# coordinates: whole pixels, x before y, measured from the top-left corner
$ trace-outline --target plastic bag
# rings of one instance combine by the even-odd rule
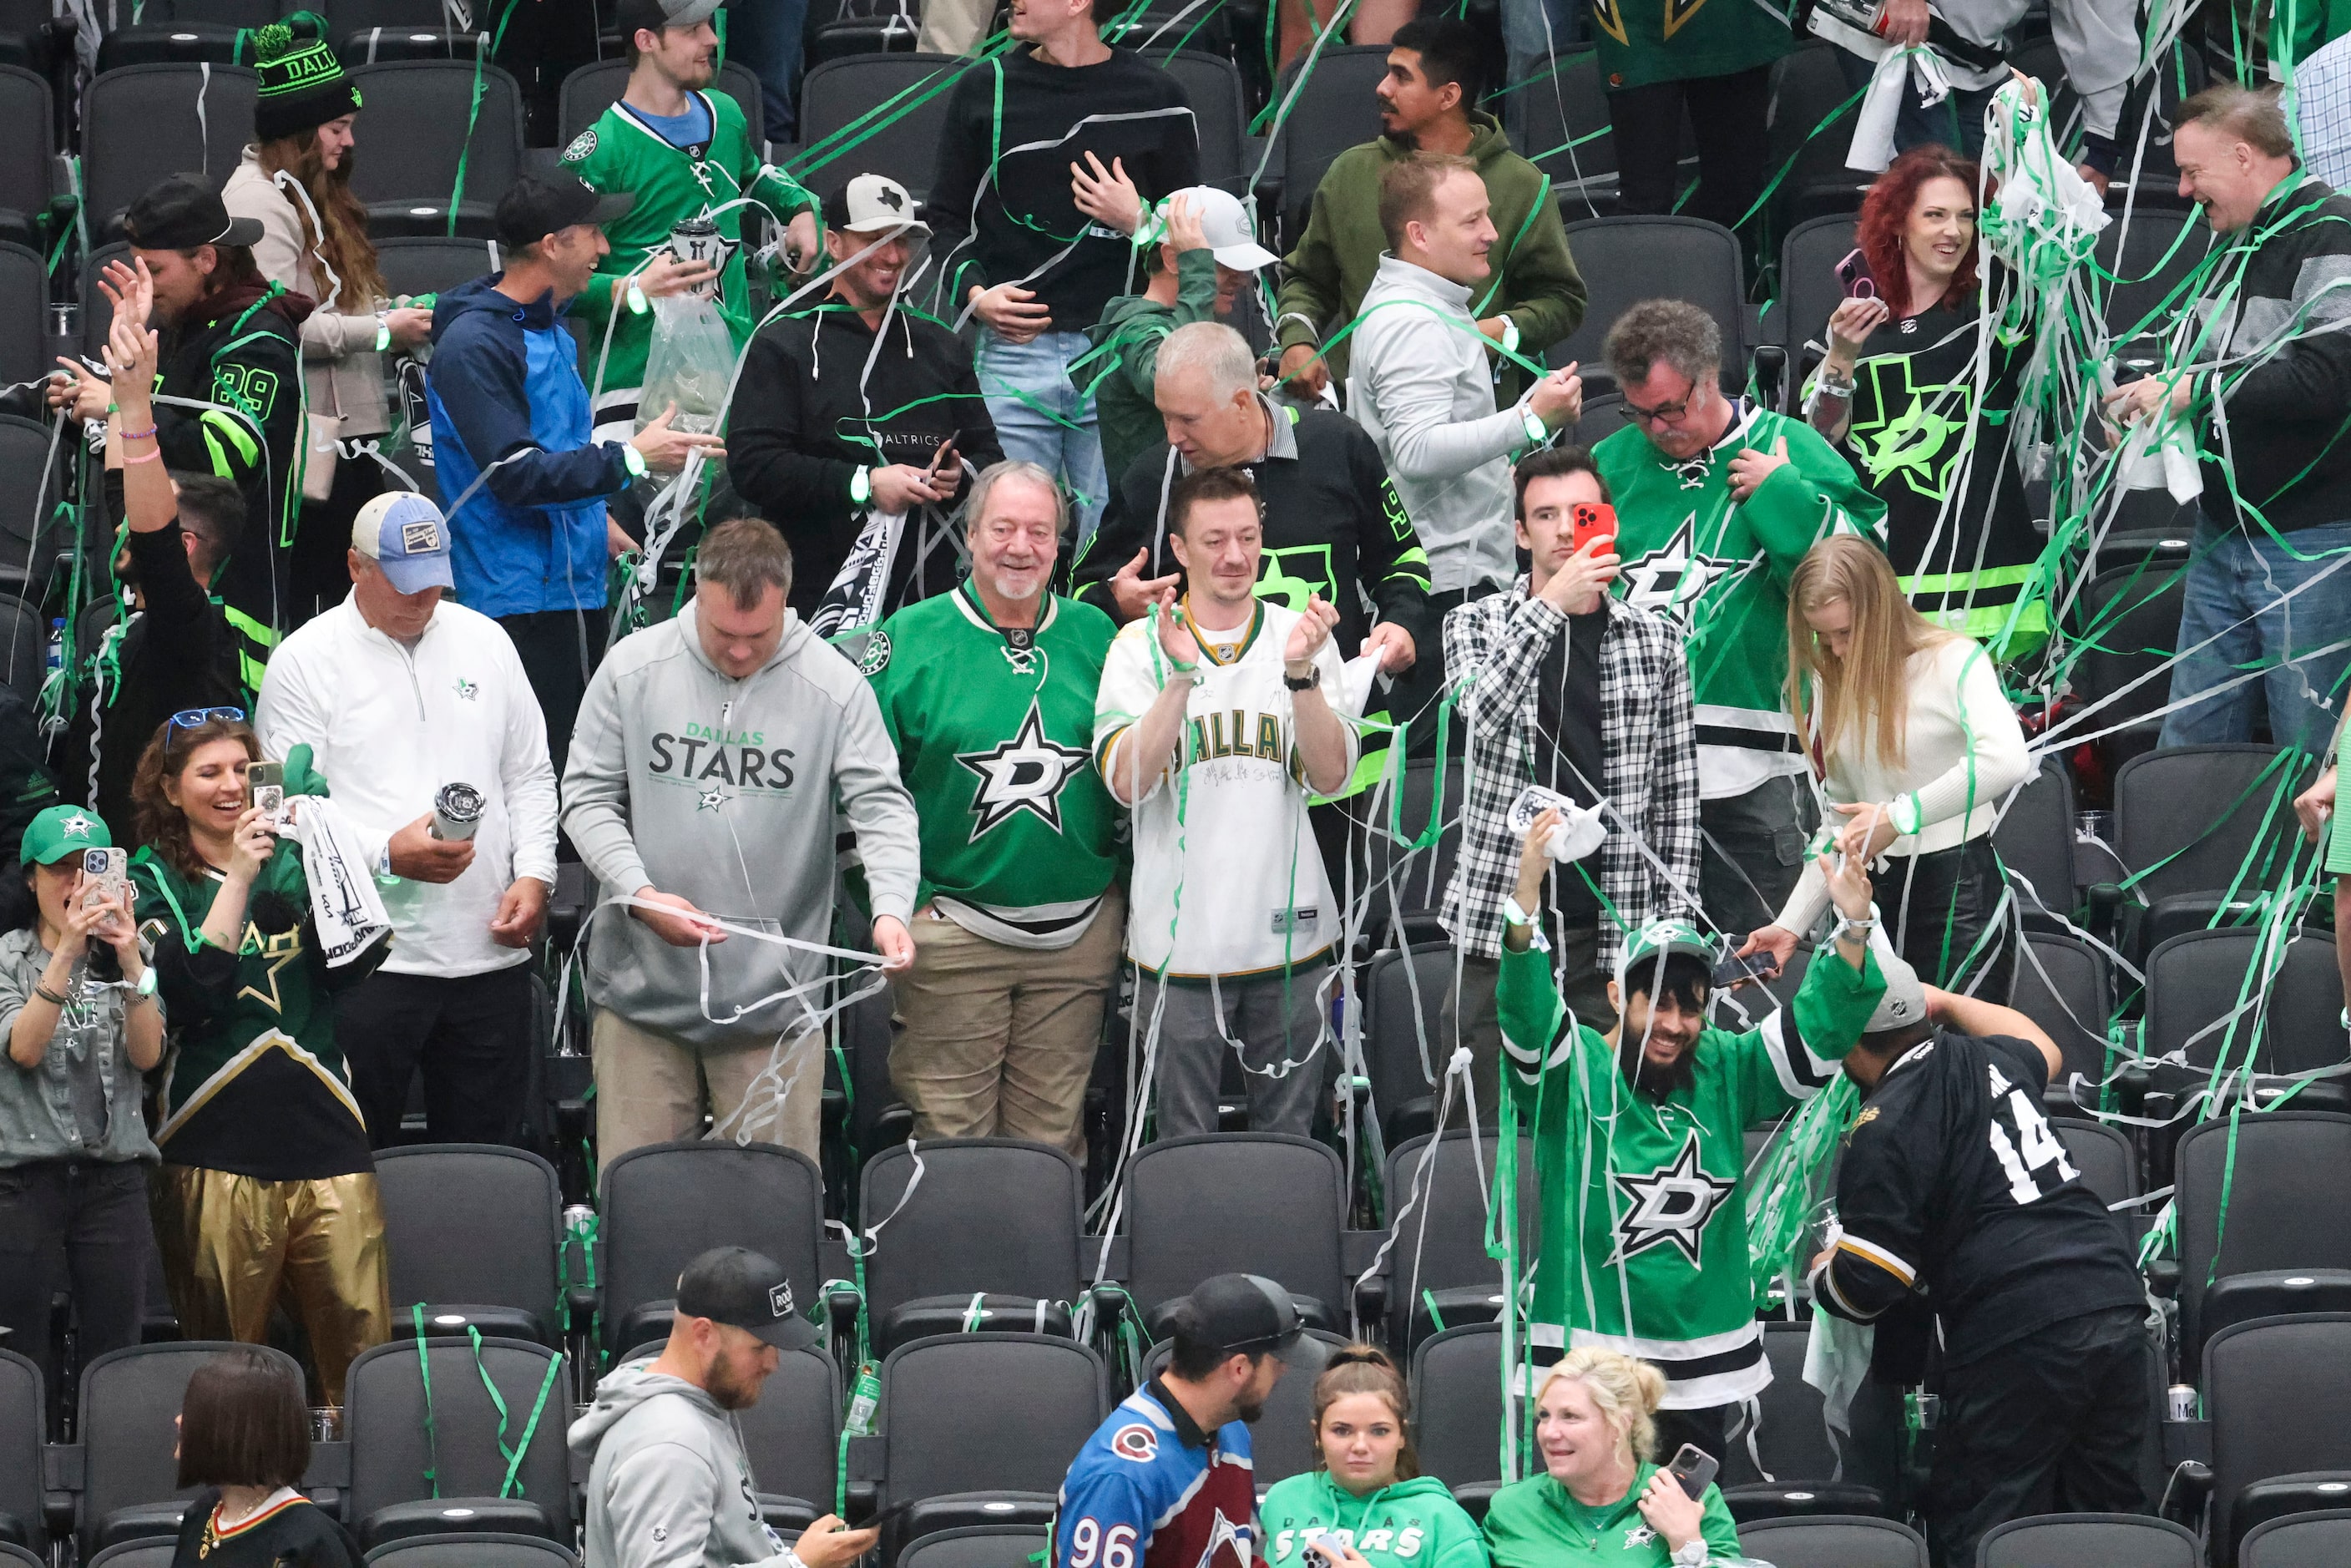
[[[684,431],[716,434],[737,353],[726,323],[714,302],[682,294],[652,301],[654,322],[638,405],[636,426],[642,430],[674,402],[678,410],[673,427]]]

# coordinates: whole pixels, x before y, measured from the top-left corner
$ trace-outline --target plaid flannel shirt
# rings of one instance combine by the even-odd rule
[[[1699,791],[1691,685],[1681,636],[1664,620],[1611,595],[1600,658],[1600,701],[1607,835],[1600,852],[1598,884],[1617,915],[1631,929],[1668,915],[1697,914],[1638,851],[1635,833],[1685,887],[1696,890],[1700,862]],[[1503,900],[1516,883],[1521,840],[1506,828],[1508,809],[1536,775],[1538,673],[1553,639],[1564,633],[1567,618],[1545,601],[1531,597],[1523,575],[1510,589],[1454,608],[1443,622],[1444,653],[1468,738],[1468,789],[1459,854],[1439,915],[1446,929],[1466,955],[1499,957]],[[1603,915],[1599,946],[1602,967],[1613,971],[1625,935]]]

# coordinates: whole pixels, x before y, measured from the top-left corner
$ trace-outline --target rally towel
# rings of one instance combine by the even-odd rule
[[[319,942],[330,968],[346,966],[391,936],[392,923],[367,868],[360,843],[331,799],[304,795],[288,800],[288,833],[300,843]]]

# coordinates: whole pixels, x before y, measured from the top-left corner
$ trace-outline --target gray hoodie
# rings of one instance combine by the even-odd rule
[[[586,1496],[585,1568],[737,1568],[748,1564],[781,1564],[788,1547],[761,1520],[753,1480],[733,1418],[705,1390],[680,1378],[651,1373],[649,1362],[620,1367],[601,1380],[594,1405],[568,1432],[572,1452],[592,1461]]]
[[[1487,341],[1470,316],[1470,289],[1416,265],[1384,255],[1358,310],[1347,379],[1348,411],[1373,435],[1428,558],[1432,593],[1482,591],[1511,582],[1516,571],[1511,455],[1531,442],[1517,407],[1497,412]]]
[[[608,897],[652,886],[727,920],[815,945],[831,941],[839,825],[853,828],[874,915],[910,920],[919,876],[918,822],[872,693],[857,668],[789,612],[777,652],[757,673],[738,682],[718,671],[701,646],[692,601],[674,620],[630,634],[602,661],[582,699],[563,783],[563,825]],[[752,1046],[808,1027],[796,1002],[781,998],[734,1014],[823,974],[823,956],[737,934],[704,949],[671,946],[624,909],[606,909],[591,921],[587,981],[590,1000],[639,1024],[706,1049]]]

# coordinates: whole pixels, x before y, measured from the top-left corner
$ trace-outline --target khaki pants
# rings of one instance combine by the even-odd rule
[[[1125,910],[1123,891],[1112,887],[1082,937],[1068,947],[1047,951],[1009,948],[970,932],[934,911],[919,914],[912,924],[917,952],[913,968],[893,980],[898,1028],[889,1058],[892,1081],[915,1114],[914,1137],[1000,1136],[1051,1144],[1082,1159],[1084,1142],[1080,1127],[1083,1099],[1099,1046],[1102,1014],[1120,964]]]
[[[1499,1125],[1500,1038],[1497,993],[1500,960],[1464,956],[1458,982],[1449,981],[1442,1002],[1437,1037],[1430,1041],[1433,1062],[1449,1056],[1457,1044],[1467,1044],[1472,1051],[1471,1078],[1479,1121],[1488,1125]],[[1552,926],[1554,965],[1562,977],[1562,998],[1580,1023],[1604,1034],[1618,1021],[1608,1003],[1606,988],[1610,976],[1599,967],[1597,925]],[[1461,1114],[1461,1096],[1456,1092],[1456,1114]],[[1436,1092],[1441,1103],[1443,1086],[1441,1079]]]
[[[309,1339],[324,1403],[341,1406],[346,1372],[356,1356],[390,1337],[389,1270],[376,1178],[371,1171],[300,1181],[271,1181],[214,1169],[164,1164],[152,1178],[151,1207],[172,1301],[184,1339],[266,1343],[270,1315],[282,1292],[288,1295]]]
[[[924,0],[918,46],[923,52],[961,55],[969,52],[986,33],[995,12],[994,0]]]
[[[638,1025],[609,1009],[597,1009],[591,1026],[592,1069],[596,1084],[598,1158],[603,1167],[633,1147],[698,1137],[705,1104],[719,1138],[780,1145],[818,1159],[823,1078],[823,1033],[815,1030],[786,1040],[721,1050],[704,1049]]]

